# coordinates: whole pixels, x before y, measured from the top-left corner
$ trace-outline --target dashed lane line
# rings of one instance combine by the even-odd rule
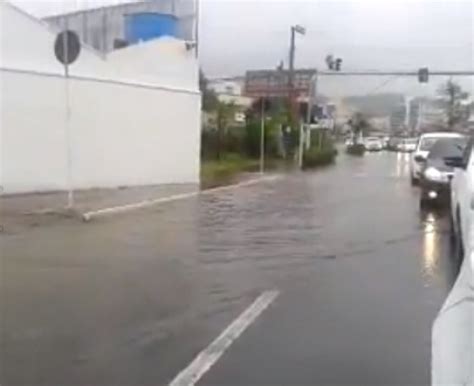
[[[231,345],[263,312],[279,295],[279,291],[275,290],[265,291],[206,348],[198,354],[194,360],[172,380],[169,386],[194,386],[201,378],[219,359]]]

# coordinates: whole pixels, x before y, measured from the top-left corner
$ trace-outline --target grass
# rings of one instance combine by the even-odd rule
[[[213,160],[203,161],[201,164],[201,188],[208,188],[232,183],[237,175],[242,172],[248,172],[257,171],[259,167],[259,160],[247,158],[241,156],[237,154],[226,154],[219,160]]]

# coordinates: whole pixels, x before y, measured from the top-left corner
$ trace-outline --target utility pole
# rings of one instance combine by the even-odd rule
[[[293,82],[294,74],[294,69],[295,47],[295,30],[294,26],[291,26],[290,48],[289,59],[289,70],[288,79],[289,83],[288,86],[289,98],[290,120],[290,126],[293,126],[295,122],[294,96],[294,80]]]
[[[297,119],[296,102],[296,98],[294,84],[294,71],[295,49],[295,40],[296,32],[304,36],[306,32],[306,29],[299,25],[291,26],[290,42],[289,65],[288,86],[289,100],[290,116],[290,120],[291,126],[295,126]]]

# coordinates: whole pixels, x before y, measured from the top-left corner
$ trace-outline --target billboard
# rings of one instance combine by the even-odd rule
[[[289,93],[289,71],[276,69],[277,70],[262,70],[246,71],[244,93],[248,97],[256,98],[265,97],[288,97]],[[310,89],[311,80],[316,73],[316,69],[300,69],[294,71],[293,80],[295,93],[297,97],[307,97]]]

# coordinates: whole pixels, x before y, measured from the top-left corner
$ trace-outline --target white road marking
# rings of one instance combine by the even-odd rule
[[[198,354],[196,358],[182,371],[181,371],[168,386],[194,386],[200,379],[219,359],[230,346],[259,316],[279,295],[279,291],[273,290],[264,292],[235,320],[206,348]]]
[[[156,199],[151,199],[125,205],[101,209],[87,212],[82,214],[82,219],[85,221],[89,221],[96,217],[126,212],[133,210],[140,209],[160,204],[201,195],[209,194],[214,192],[228,190],[267,181],[271,181],[281,177],[273,174],[273,176],[267,176],[253,179],[239,183],[200,191],[198,191],[164,197]]]

